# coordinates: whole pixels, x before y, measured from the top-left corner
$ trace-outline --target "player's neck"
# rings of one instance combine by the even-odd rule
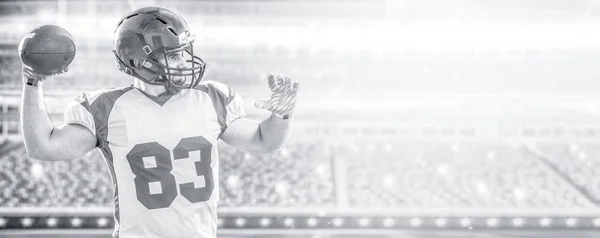
[[[166,90],[164,86],[162,85],[153,85],[147,84],[138,79],[134,79],[134,81],[133,86],[146,93],[153,96],[158,96],[166,92]]]

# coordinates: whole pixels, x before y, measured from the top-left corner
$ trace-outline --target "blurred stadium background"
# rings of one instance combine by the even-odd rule
[[[20,65],[16,47],[23,36],[37,25],[58,24],[73,34],[78,52],[68,72],[44,83],[46,102],[53,121],[59,125],[65,105],[82,91],[130,84],[132,80],[116,69],[110,49],[115,24],[128,10],[156,3],[180,11],[198,37],[197,52],[209,64],[205,78],[225,83],[244,96],[249,116],[259,118],[268,115],[252,107],[253,101],[267,96],[266,73],[288,74],[302,84],[293,137],[286,147],[271,155],[252,154],[221,144],[221,192],[219,234],[224,237],[600,237],[600,217],[600,63],[600,0],[501,0],[491,1],[459,0],[335,0],[117,1],[115,0],[0,1],[0,237],[109,237],[112,227],[112,186],[101,155],[96,151],[78,160],[51,163],[29,159],[23,147],[18,121],[21,92]]]

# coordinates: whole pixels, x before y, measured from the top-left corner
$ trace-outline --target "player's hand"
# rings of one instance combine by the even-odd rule
[[[268,100],[263,100],[257,101],[254,105],[258,108],[264,109],[270,111],[274,113],[280,117],[288,117],[292,115],[295,108],[298,89],[299,89],[299,83],[292,81],[290,77],[284,77],[280,75],[276,77],[271,74],[268,77],[268,83],[271,90],[271,98]]]
[[[34,71],[31,67],[24,64],[22,64],[23,81],[24,80],[25,81],[28,79],[33,79],[38,81],[42,81],[46,79],[49,76],[56,75],[64,73],[68,71],[68,67],[66,67],[62,70],[56,73],[48,75],[38,73]]]

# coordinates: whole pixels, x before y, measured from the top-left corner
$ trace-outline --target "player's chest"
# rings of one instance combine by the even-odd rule
[[[157,142],[167,146],[171,144],[175,146],[182,138],[201,137],[209,141],[216,141],[220,131],[220,127],[214,109],[207,107],[200,102],[189,102],[186,100],[177,100],[169,101],[163,105],[159,105],[153,102],[140,100],[133,104],[122,104],[114,108],[116,111],[111,113],[109,127],[109,141],[114,145],[125,147],[129,147],[130,145],[151,142]]]

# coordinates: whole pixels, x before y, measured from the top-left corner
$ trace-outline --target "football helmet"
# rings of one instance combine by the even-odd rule
[[[128,13],[120,20],[115,31],[113,42],[113,52],[115,56],[118,70],[135,77],[148,84],[155,85],[164,85],[168,92],[177,93],[182,89],[195,87],[202,78],[206,65],[202,59],[194,55],[193,43],[196,37],[189,30],[186,22],[180,15],[164,7],[144,7]],[[182,53],[186,63],[186,67],[170,65],[167,58]],[[164,58],[165,65],[158,61]]]

